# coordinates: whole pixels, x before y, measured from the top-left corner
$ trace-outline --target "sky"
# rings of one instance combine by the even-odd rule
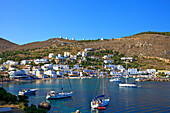
[[[132,35],[138,33],[147,31],[151,31],[170,32],[170,0],[0,0],[0,37],[13,42],[21,45],[24,44],[37,41],[42,41],[47,40],[51,38],[57,38],[61,35],[63,38],[67,37],[70,39],[74,38],[77,40],[87,39],[85,40],[94,39],[98,39],[105,38],[103,39],[119,38]]]

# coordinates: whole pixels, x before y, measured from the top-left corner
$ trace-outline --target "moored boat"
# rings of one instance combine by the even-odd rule
[[[21,92],[20,90],[18,95],[22,96],[27,95],[36,94],[34,93],[38,90],[36,89],[23,89]]]
[[[121,82],[121,80],[117,77],[110,79],[110,82]]]
[[[73,92],[66,93],[62,92],[60,93],[55,91],[51,91],[47,94],[46,99],[58,99],[67,98],[72,96]]]

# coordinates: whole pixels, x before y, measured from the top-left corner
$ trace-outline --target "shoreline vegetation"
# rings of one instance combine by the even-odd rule
[[[29,100],[26,99],[22,96],[17,96],[7,92],[3,87],[0,87],[0,107],[6,108],[10,107],[14,113],[14,111],[15,111],[23,113],[25,112],[26,113],[32,113],[34,112],[39,113],[37,112],[42,113],[47,113],[47,110],[46,110],[42,108],[38,108],[33,104],[30,105],[32,106],[28,106],[28,104]]]

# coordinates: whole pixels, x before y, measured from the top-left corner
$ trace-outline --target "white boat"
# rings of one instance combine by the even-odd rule
[[[53,91],[49,91],[51,92],[47,93],[46,99],[61,99],[71,97],[73,93],[72,91],[68,92],[63,92],[63,76],[62,79],[62,85],[61,92]],[[71,88],[70,80],[69,82]],[[69,77],[68,79],[69,80]]]
[[[27,95],[36,94],[34,93],[38,90],[36,89],[23,89],[21,92],[20,90],[18,95],[25,96],[23,95]]]
[[[136,88],[138,86],[134,83],[126,83],[124,84],[120,83],[119,86],[122,87],[129,87]]]
[[[110,79],[110,82],[121,82],[121,80],[117,77]]]
[[[126,87],[137,88],[137,87],[136,83],[127,83],[127,74],[125,80],[126,80],[125,83],[121,83],[120,82],[119,87]]]
[[[60,93],[55,91],[51,91],[47,94],[46,99],[56,99],[67,98],[72,96],[73,92],[66,93],[62,92]]]
[[[92,98],[91,104],[91,108],[94,109],[105,109],[105,106],[107,106],[109,103],[110,99],[107,85],[106,75],[103,76],[105,77],[97,80],[100,80],[101,83],[100,84],[101,87],[97,89],[100,90],[98,92],[102,91],[102,95],[96,96],[93,100]],[[105,87],[107,90],[107,95],[105,95]],[[103,106],[104,108],[102,108]]]

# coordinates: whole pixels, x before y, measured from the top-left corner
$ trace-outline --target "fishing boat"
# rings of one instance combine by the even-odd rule
[[[111,79],[110,78],[110,82],[121,82],[120,78],[116,77]]]
[[[94,109],[104,109],[102,110],[106,109],[105,106],[107,106],[109,103],[110,99],[108,89],[106,77],[106,75],[104,75],[104,78],[100,78],[99,81],[100,79],[100,84],[101,88],[98,89],[100,93],[102,88],[102,90],[103,90],[101,95],[95,96],[96,97],[92,99],[91,104],[91,108]],[[107,95],[105,95],[105,87],[107,90]]]
[[[24,89],[21,91],[19,91],[18,95],[22,96],[27,95],[36,94],[34,93],[38,90],[36,89]]]
[[[62,77],[62,88],[61,88],[61,92],[58,91],[50,91],[49,93],[47,93],[46,99],[63,99],[63,98],[68,98],[71,97],[73,93],[73,91],[70,91],[70,92],[63,92],[63,77]],[[70,87],[71,87],[70,81],[69,81]],[[69,77],[68,80],[69,80]],[[71,89],[72,89],[72,88]]]

